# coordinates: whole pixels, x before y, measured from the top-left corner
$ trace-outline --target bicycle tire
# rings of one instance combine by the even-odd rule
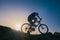
[[[39,29],[43,26],[42,25],[45,27],[47,28],[45,29],[47,29],[45,33],[46,33],[48,33],[49,30],[47,25],[46,24],[40,24],[38,28],[38,31],[42,34],[45,32],[43,32]]]
[[[31,26],[30,25],[29,23],[24,23],[23,25],[22,23],[21,30],[24,34],[26,32],[22,31],[25,29],[22,29],[24,26],[25,25]],[[26,33],[30,30],[28,28],[28,31]],[[29,26],[29,28],[30,28],[30,27]]]

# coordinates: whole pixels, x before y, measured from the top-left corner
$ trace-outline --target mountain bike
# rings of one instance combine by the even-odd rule
[[[21,31],[25,33],[29,33],[36,30],[34,29],[37,27],[31,27],[34,26],[29,23],[24,23],[23,25],[22,23],[21,30]],[[41,33],[48,33],[49,30],[47,25],[45,24],[40,23],[36,26],[38,27],[38,31]]]

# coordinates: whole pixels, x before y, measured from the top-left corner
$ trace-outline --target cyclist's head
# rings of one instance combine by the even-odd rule
[[[33,12],[30,16],[34,16],[32,17],[38,16],[38,13],[37,12]]]
[[[37,12],[35,12],[31,13],[28,17],[30,19],[36,18],[34,17],[39,15],[38,14]]]
[[[28,21],[31,22],[32,22],[32,20],[36,18],[37,15],[38,17],[38,13],[36,12],[31,13],[28,17]]]

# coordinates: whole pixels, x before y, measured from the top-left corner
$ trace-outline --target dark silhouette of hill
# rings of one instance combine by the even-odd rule
[[[45,34],[35,35],[31,35],[23,33],[19,31],[14,30],[5,26],[0,25],[0,40],[60,40],[60,33],[56,32],[53,34],[50,32]]]
[[[32,40],[60,40],[60,33],[57,33],[57,32],[53,34],[50,32],[46,34],[36,35],[31,35],[30,38]]]

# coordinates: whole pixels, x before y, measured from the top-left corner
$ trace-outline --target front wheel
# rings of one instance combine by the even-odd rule
[[[39,32],[42,33],[48,33],[49,30],[47,25],[43,24],[40,24],[38,28]]]

